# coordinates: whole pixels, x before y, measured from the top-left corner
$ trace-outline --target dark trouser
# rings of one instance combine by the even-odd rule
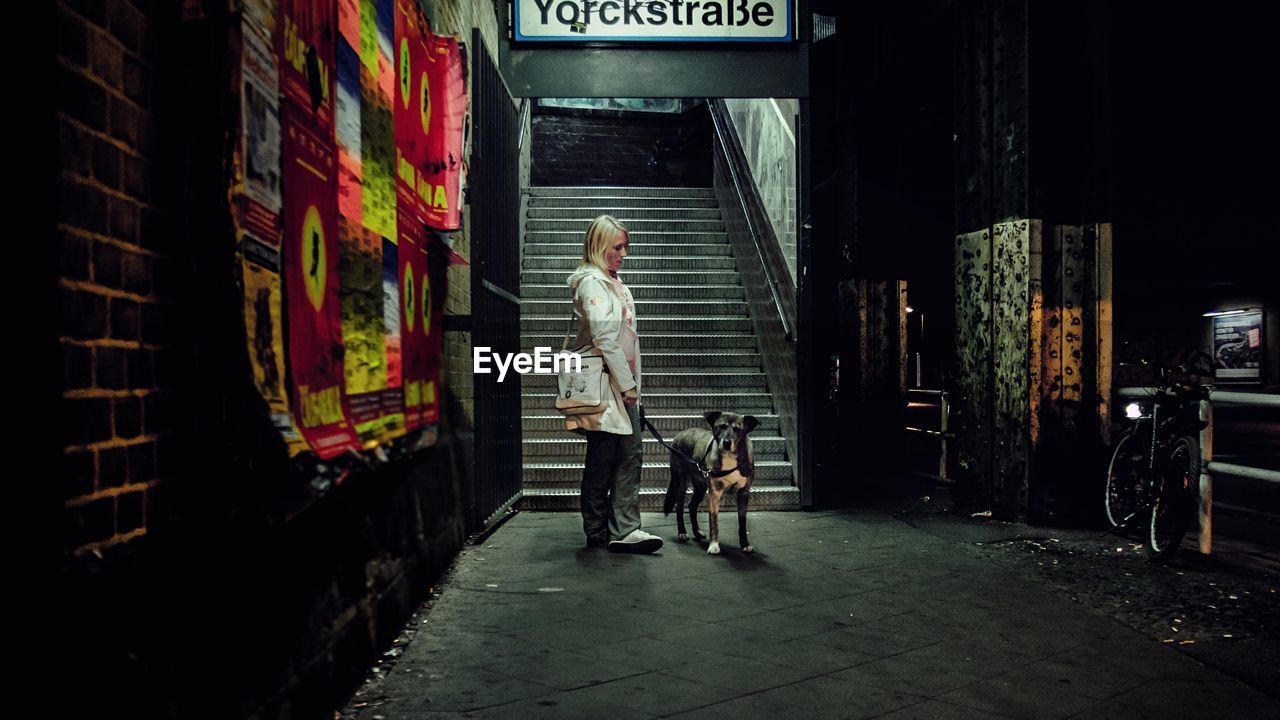
[[[587,450],[581,490],[581,509],[584,531],[588,539],[600,541],[622,538],[640,527],[639,499],[643,452],[642,428],[638,406],[626,408],[634,431],[628,436],[600,431],[586,431]]]

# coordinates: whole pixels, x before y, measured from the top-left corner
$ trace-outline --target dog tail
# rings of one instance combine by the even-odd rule
[[[685,475],[677,463],[680,462],[673,453],[670,458],[670,465],[671,479],[663,503],[663,510],[664,516],[668,515],[679,507],[685,495],[687,482]]]

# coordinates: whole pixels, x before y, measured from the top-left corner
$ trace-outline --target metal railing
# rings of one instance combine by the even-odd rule
[[[907,390],[908,397],[912,394],[936,396],[939,398],[940,417],[938,430],[933,430],[908,426],[903,427],[908,432],[938,438],[940,442],[940,447],[937,477],[946,479],[948,446],[948,439],[956,437],[948,429],[949,403],[947,391],[921,388],[913,388]]]
[[[1200,421],[1207,423],[1200,433],[1201,469],[1199,480],[1199,547],[1202,554],[1210,554],[1212,550],[1212,487],[1214,475],[1241,477],[1280,484],[1280,471],[1213,461],[1213,407],[1214,403],[1259,407],[1280,408],[1280,395],[1231,391],[1214,389],[1210,393],[1209,399],[1200,401]],[[1141,400],[1152,398],[1157,388],[1142,387],[1116,388],[1115,393],[1117,398]]]
[[[531,111],[531,101],[528,97],[521,100],[520,113],[517,121],[520,128],[516,146],[517,151],[522,150],[525,138],[526,129],[529,125],[529,115]]]
[[[473,58],[472,95],[474,141],[471,159],[471,306],[473,347],[485,346],[500,354],[520,351],[520,300],[519,296],[520,250],[520,172],[521,112],[485,49],[478,29],[472,35]],[[500,383],[493,374],[474,377],[475,477],[468,504],[472,529],[482,529],[496,520],[522,496],[521,404],[519,375]]]

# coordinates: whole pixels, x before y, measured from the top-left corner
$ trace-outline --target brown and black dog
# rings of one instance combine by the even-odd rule
[[[699,530],[696,517],[698,507],[704,497],[710,492],[708,508],[710,532],[707,554],[719,554],[718,529],[718,510],[725,490],[736,490],[740,547],[744,553],[754,552],[747,535],[747,510],[754,469],[752,449],[748,434],[760,424],[754,416],[715,411],[703,413],[710,428],[689,428],[676,435],[671,444],[674,449],[698,462],[697,466],[675,452],[670,455],[671,480],[664,500],[663,512],[668,515],[676,509],[679,541],[686,541],[688,537],[680,506],[689,485],[694,489],[687,508],[694,537],[700,539],[706,536]]]

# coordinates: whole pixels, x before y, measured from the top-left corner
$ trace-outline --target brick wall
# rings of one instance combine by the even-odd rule
[[[120,0],[66,0],[58,3],[56,36],[58,87],[55,93],[61,170],[58,180],[59,281],[63,323],[59,331],[65,371],[63,424],[66,525],[64,536],[69,549],[83,553],[133,540],[145,534],[156,488],[171,468],[174,353],[167,330],[171,304],[168,240],[159,229],[165,211],[153,192],[152,163],[155,152],[152,69],[157,59],[157,32],[142,10],[151,3]]]
[[[711,182],[710,125],[704,106],[698,106],[679,114],[545,108],[536,104],[532,116],[532,183],[539,186],[582,185],[709,187]]]
[[[153,96],[159,38],[148,0],[61,0],[57,3],[58,121],[60,164],[58,215],[61,303],[64,322],[60,334],[65,370],[64,401],[66,541],[77,554],[102,550],[146,534],[148,514],[154,512],[155,488],[175,471],[175,373],[180,360],[171,329],[178,276],[168,234],[161,230],[167,210],[152,188],[153,158],[157,150]],[[485,0],[444,0],[428,4],[434,31],[468,40],[470,28],[478,26],[496,63],[497,21],[493,6]],[[444,381],[467,421],[473,419],[469,333],[455,331],[446,336]],[[470,315],[470,275],[467,267],[451,268],[446,314]],[[469,231],[455,235],[455,250],[469,258]]]
[[[329,718],[380,656],[465,540],[464,497],[469,452],[447,421],[436,448],[372,471],[355,470],[345,484],[316,499],[305,475],[292,472],[249,381],[229,237],[218,223],[229,222],[221,192],[219,123],[231,114],[218,86],[226,4],[205,0],[206,19],[179,24],[178,3],[118,0],[58,0],[50,15],[56,26],[56,88],[51,94],[57,128],[57,287],[62,296],[58,340],[63,371],[60,447],[66,462],[58,475],[66,561],[58,597],[61,637],[49,646],[78,648],[73,658],[62,660],[78,691],[57,698],[75,711],[54,715],[127,714],[132,717]],[[449,419],[464,431],[472,419],[469,333],[449,332],[445,348],[445,398],[453,400]],[[496,50],[497,22],[490,0],[429,3],[434,30],[468,40],[475,25]],[[469,271],[451,268],[447,314],[470,314]],[[178,100],[208,103],[198,115],[165,112]],[[470,256],[469,230],[457,234],[455,250]]]

